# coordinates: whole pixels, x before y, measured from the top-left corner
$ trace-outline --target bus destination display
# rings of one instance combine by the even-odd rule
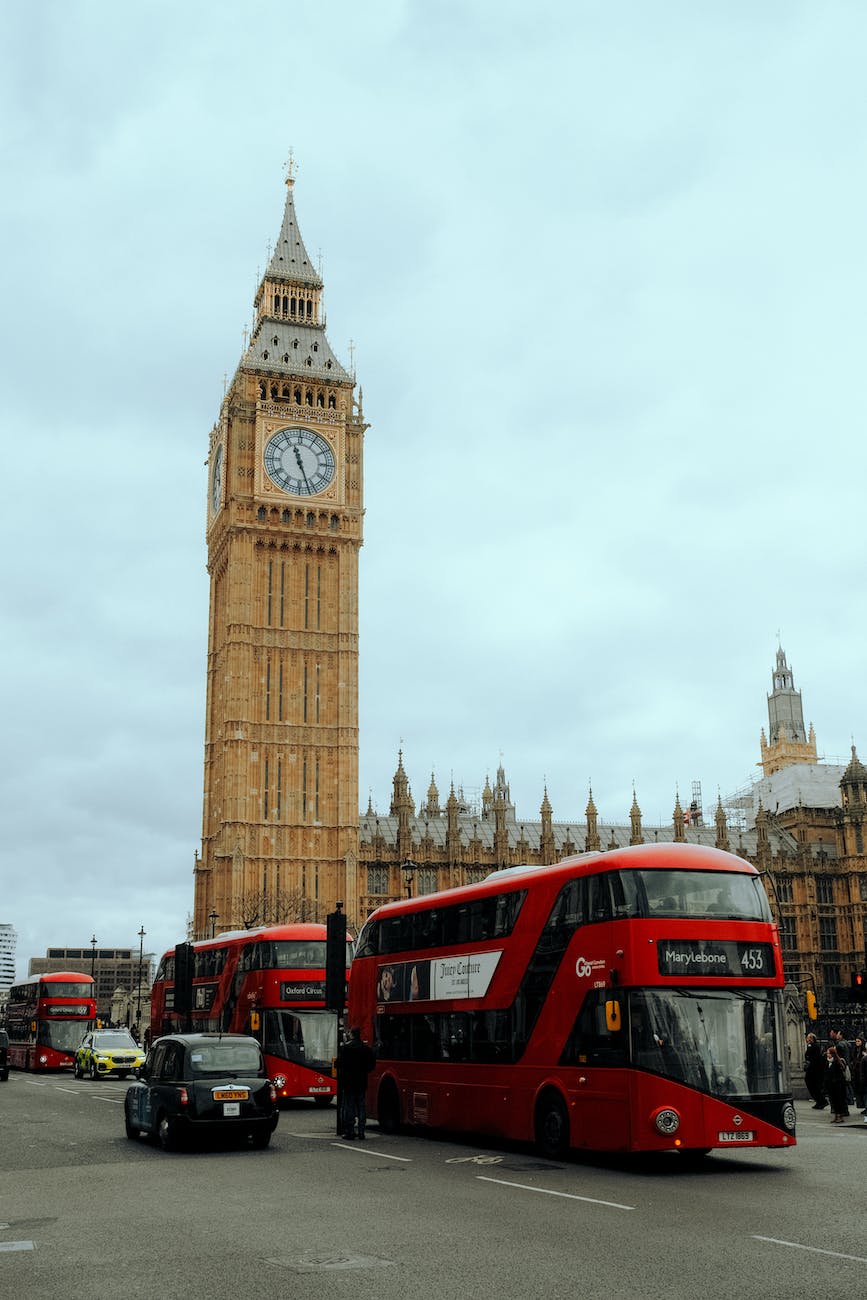
[[[775,971],[772,945],[731,940],[662,940],[658,940],[658,970],[661,975],[682,975],[727,978],[733,977],[763,979],[773,978]]]

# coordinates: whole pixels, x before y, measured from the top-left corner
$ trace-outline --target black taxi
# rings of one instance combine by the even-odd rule
[[[138,1074],[138,1080],[129,1087],[123,1104],[127,1138],[136,1139],[142,1134],[155,1136],[165,1150],[176,1149],[194,1136],[222,1136],[240,1140],[255,1147],[267,1147],[279,1117],[276,1089],[268,1078],[261,1047],[255,1038],[236,1034],[189,1033],[168,1035],[154,1041]]]

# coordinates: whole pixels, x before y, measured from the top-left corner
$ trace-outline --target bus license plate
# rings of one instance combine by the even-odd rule
[[[215,1101],[236,1101],[247,1100],[249,1095],[247,1089],[215,1089],[213,1095]]]
[[[240,1102],[223,1102],[223,1113],[224,1117],[229,1116],[240,1116]]]
[[[310,1094],[327,1094],[331,1092],[331,1087],[327,1086],[310,1086],[308,1090]]]
[[[750,1142],[755,1140],[755,1131],[722,1131],[718,1133],[718,1141],[721,1143],[737,1143]]]

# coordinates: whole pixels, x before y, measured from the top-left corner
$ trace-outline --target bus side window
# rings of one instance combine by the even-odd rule
[[[611,904],[611,899],[609,894],[607,873],[590,877],[587,882],[589,889],[588,921],[595,922],[610,920],[612,915]]]
[[[585,998],[566,1043],[560,1059],[560,1065],[596,1064],[612,1066],[626,1064],[626,1046],[622,1030],[612,1031],[608,1026],[609,1020],[615,1020],[610,1009],[606,1013],[606,1002],[616,1001],[617,997],[613,990],[591,990]]]

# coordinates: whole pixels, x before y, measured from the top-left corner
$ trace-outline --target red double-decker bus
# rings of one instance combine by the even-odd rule
[[[174,1011],[174,949],[162,956],[151,994],[151,1037],[182,1030],[235,1032],[254,1035],[263,1047],[269,1073],[281,1099],[311,1097],[320,1105],[328,1105],[337,1092],[331,1066],[337,1052],[337,1016],[325,1009],[326,926],[321,924],[289,924],[227,933],[193,944],[192,1011],[189,1016]],[[347,938],[347,980],[355,943]]]
[[[76,1051],[88,1029],[96,1022],[96,1007],[94,981],[91,976],[76,972],[59,972],[30,977],[10,989],[6,1012],[6,1027],[9,1037],[8,1061],[11,1066],[23,1070],[38,1071],[70,1067]]]
[[[677,1150],[702,1155],[715,1148],[795,1146],[795,1117],[788,1080],[779,938],[758,873],[747,862],[722,851],[677,843],[640,846],[576,857],[551,866],[511,868],[495,872],[479,884],[385,905],[371,915],[359,935],[350,988],[348,1022],[377,1047],[377,1064],[369,1082],[368,1109],[386,1132],[406,1124],[534,1141],[546,1157],[561,1158],[570,1148],[630,1152]]]

